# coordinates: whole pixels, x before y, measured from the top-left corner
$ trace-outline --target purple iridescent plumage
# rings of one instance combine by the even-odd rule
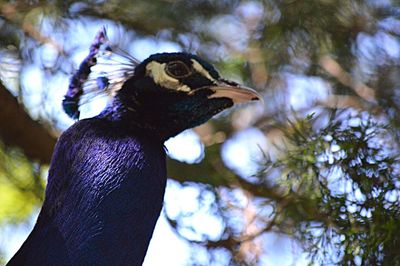
[[[161,209],[166,181],[165,156],[162,141],[142,134],[119,123],[105,119],[90,119],[80,121],[64,133],[58,141],[52,161],[44,205],[30,238],[42,240],[33,242],[28,239],[9,265],[140,265],[143,261],[153,230]],[[121,249],[130,250],[125,254],[121,254]]]

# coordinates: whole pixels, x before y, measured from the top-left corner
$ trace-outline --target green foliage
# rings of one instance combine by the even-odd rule
[[[9,149],[7,151],[2,144],[0,148],[0,226],[5,224],[22,222],[29,217],[34,208],[37,208],[42,201],[44,194],[44,181],[43,176],[46,171],[42,169],[38,164],[32,164],[23,154],[18,151]]]
[[[289,197],[285,207],[277,214],[282,222],[276,224],[282,231],[292,234],[302,242],[314,262],[348,265],[397,265],[400,260],[399,244],[400,240],[400,188],[398,148],[390,130],[369,116],[356,116],[348,117],[343,114],[332,117],[329,121],[320,121],[328,119],[317,119],[313,116],[294,122],[285,133],[288,143],[283,157],[274,162],[268,161],[265,179],[269,177],[269,173],[278,169],[282,175],[276,181]]]

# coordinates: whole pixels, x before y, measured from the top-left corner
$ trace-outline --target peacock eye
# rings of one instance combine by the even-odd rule
[[[190,69],[187,65],[180,61],[172,61],[174,62],[169,62],[166,67],[166,71],[168,75],[174,78],[183,78],[188,76],[191,74],[191,70]]]

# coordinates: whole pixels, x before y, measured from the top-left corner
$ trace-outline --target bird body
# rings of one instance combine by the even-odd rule
[[[157,219],[161,210],[166,183],[166,167],[164,141],[186,129],[203,123],[219,112],[231,106],[237,101],[245,101],[258,98],[257,94],[234,83],[221,79],[213,67],[196,56],[184,53],[165,53],[151,56],[136,67],[133,75],[126,80],[110,105],[97,117],[79,121],[62,134],[56,145],[50,168],[44,203],[36,224],[32,232],[21,248],[7,265],[142,265]]]
[[[57,143],[50,170],[45,202],[33,232],[19,252],[21,256],[16,255],[14,260],[10,261],[10,265],[141,265],[162,205],[166,181],[165,155],[162,143],[158,140],[131,130],[122,124],[102,118],[80,120],[62,135]],[[124,255],[118,247],[122,247],[130,251]],[[31,239],[42,246],[32,246]],[[43,250],[43,255],[37,253]]]

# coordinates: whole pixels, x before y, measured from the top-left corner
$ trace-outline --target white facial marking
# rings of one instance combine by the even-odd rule
[[[165,70],[166,64],[167,63],[161,63],[154,61],[149,63],[146,66],[146,74],[150,76],[154,79],[154,82],[162,87],[166,87],[165,88],[179,91],[190,92],[191,90],[188,86],[180,83],[178,79],[173,78],[167,74]]]
[[[176,90],[178,91],[189,92],[192,90],[186,85],[183,85],[179,86]]]
[[[194,69],[199,73],[208,79],[214,82],[216,81],[209,73],[199,62],[194,59],[191,59],[193,66]]]
[[[161,85],[166,83],[169,84],[174,85],[174,87],[180,83],[177,79],[171,77],[166,73],[165,69],[166,63],[161,63],[153,61],[153,62],[148,63],[146,66],[146,70],[147,74],[151,76],[157,84]]]

